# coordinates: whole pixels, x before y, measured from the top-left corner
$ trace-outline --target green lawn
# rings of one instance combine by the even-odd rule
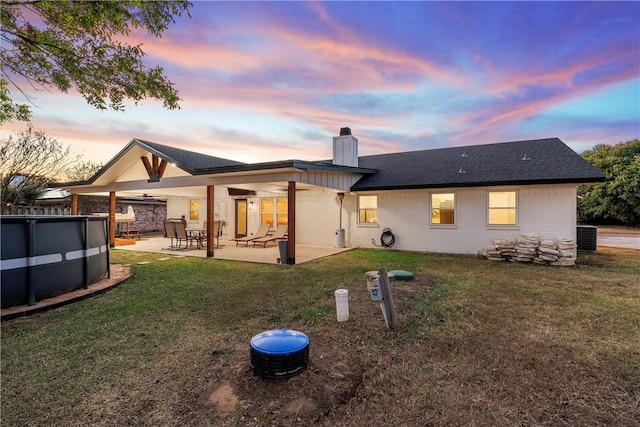
[[[111,261],[133,265],[133,277],[107,293],[44,313],[1,323],[2,426],[115,426],[324,425],[329,426],[452,425],[636,425],[640,417],[640,252],[602,247],[597,254],[581,255],[576,269],[500,263],[475,258],[389,251],[357,250],[293,267],[180,257],[159,262],[157,254],[112,251]],[[265,382],[252,375],[248,367],[250,338],[263,330],[281,327],[295,328],[310,335],[310,369],[289,381]],[[393,286],[400,327],[387,331],[378,305],[369,299],[363,272],[381,268],[410,270],[417,278],[412,282],[398,282]],[[350,320],[336,323],[333,292],[340,287],[350,290]]]

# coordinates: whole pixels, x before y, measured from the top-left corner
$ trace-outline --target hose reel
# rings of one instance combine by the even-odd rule
[[[391,247],[394,245],[395,241],[395,237],[392,232],[390,228],[385,228],[382,233],[380,237],[380,244],[376,243],[375,239],[372,239],[372,243],[374,246],[381,247]]]

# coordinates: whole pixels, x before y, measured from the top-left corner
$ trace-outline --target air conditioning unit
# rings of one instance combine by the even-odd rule
[[[578,225],[577,228],[577,249],[580,251],[590,251],[595,252],[597,249],[597,227],[588,225]]]

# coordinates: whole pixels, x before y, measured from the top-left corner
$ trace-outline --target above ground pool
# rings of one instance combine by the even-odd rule
[[[27,304],[34,305],[37,301],[89,286],[109,273],[109,252],[107,218],[83,216],[4,216],[0,217],[0,236],[1,304],[2,308]]]

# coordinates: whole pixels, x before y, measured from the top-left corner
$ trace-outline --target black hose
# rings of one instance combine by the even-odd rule
[[[382,246],[385,247],[391,247],[394,245],[395,241],[395,237],[389,228],[385,228],[381,236],[380,241]]]

